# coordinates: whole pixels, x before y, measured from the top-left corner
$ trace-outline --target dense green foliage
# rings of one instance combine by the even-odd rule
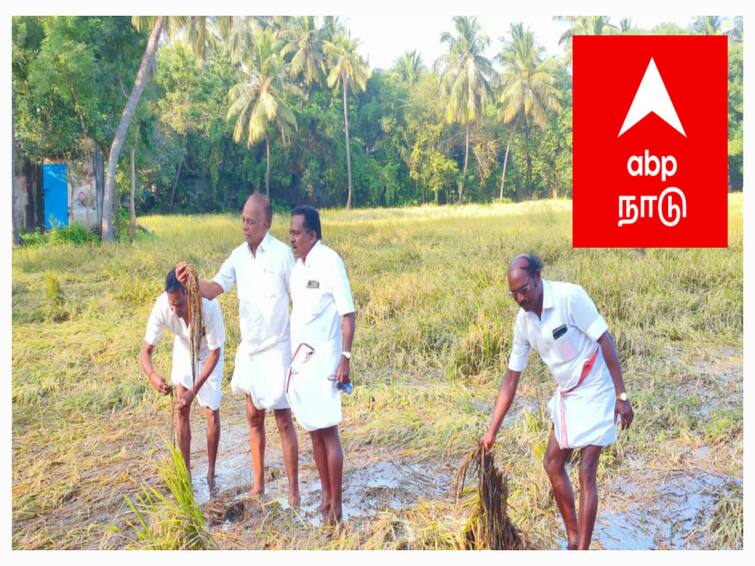
[[[562,17],[568,27],[562,38],[563,54],[546,59],[535,35],[518,23],[501,32],[503,41],[497,44],[481,34],[476,18],[456,18],[439,38],[448,51],[439,61],[423,61],[416,51],[408,51],[389,69],[363,69],[364,91],[348,78],[347,100],[349,137],[344,136],[343,70],[332,47],[349,35],[339,18],[256,18],[208,19],[207,34],[197,36],[191,22],[198,18],[185,18],[186,33],[168,33],[158,52],[153,76],[140,102],[125,145],[132,147],[137,130],[137,201],[139,211],[203,212],[237,210],[250,190],[264,190],[267,166],[271,196],[278,207],[306,201],[321,206],[346,205],[349,183],[346,142],[349,138],[354,207],[457,202],[463,189],[465,201],[486,202],[502,197],[516,200],[571,195],[571,98],[570,37],[575,33],[729,33],[729,174],[731,190],[742,190],[743,55],[741,19],[695,18],[686,29],[663,23],[650,30],[636,29],[627,18],[617,24],[605,17]],[[71,157],[84,137],[94,138],[106,156],[146,44],[146,34],[137,32],[128,17],[14,17],[13,22],[13,106],[19,154],[35,160]],[[116,182],[124,204],[129,191],[128,159],[121,158]],[[486,59],[482,50],[488,43],[495,58]],[[365,64],[354,50],[355,69]]]

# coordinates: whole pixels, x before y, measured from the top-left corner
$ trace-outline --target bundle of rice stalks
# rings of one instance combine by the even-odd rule
[[[190,480],[181,452],[175,448],[168,445],[171,458],[161,466],[159,472],[172,497],[165,496],[153,487],[143,486],[141,495],[136,495],[136,503],[125,497],[126,501],[136,516],[137,523],[127,522],[128,526],[135,532],[139,541],[138,548],[157,550],[159,549],[172,550],[217,549],[217,544],[207,529],[202,512],[194,497]]]
[[[188,276],[186,284],[186,288],[188,293],[188,310],[190,337],[190,348],[192,367],[192,384],[194,384],[198,370],[198,361],[201,339],[205,332],[202,316],[202,298],[199,287],[198,278],[196,272],[192,266],[187,264],[187,272]]]
[[[470,467],[478,474],[478,487],[475,508],[462,533],[466,549],[521,550],[526,549],[526,541],[518,529],[512,524],[507,514],[508,487],[507,477],[498,470],[494,463],[493,453],[485,453],[483,446],[479,446],[465,456],[456,478],[456,496],[457,504],[461,498],[467,473]]]

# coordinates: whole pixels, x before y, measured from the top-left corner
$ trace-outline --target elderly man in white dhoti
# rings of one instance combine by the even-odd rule
[[[526,367],[529,350],[533,348],[538,352],[558,383],[558,387],[548,406],[553,423],[544,458],[544,465],[552,486],[557,505],[565,523],[568,549],[589,549],[598,506],[596,474],[601,449],[616,440],[616,424],[629,427],[633,419],[633,411],[625,390],[622,371],[615,346],[606,323],[583,288],[575,284],[541,279],[542,263],[535,257],[527,254],[518,256],[511,262],[508,272],[509,293],[520,306],[515,323],[512,350],[488,431],[481,440],[486,450],[490,450],[495,442],[496,435],[514,398],[521,373]],[[578,518],[573,493],[565,465],[573,449],[580,449],[579,462],[580,502]]]
[[[231,387],[234,393],[245,395],[253,474],[253,482],[249,493],[253,496],[264,494],[265,413],[269,409],[273,409],[281,439],[283,456],[289,485],[289,503],[296,508],[300,503],[298,476],[298,442],[285,392],[285,379],[291,359],[289,327],[289,280],[294,261],[290,248],[269,233],[272,220],[272,209],[268,197],[255,192],[247,199],[242,212],[242,229],[245,242],[233,250],[212,281],[199,280],[199,288],[203,297],[211,299],[237,286],[241,340],[236,355]],[[186,279],[185,264],[176,266],[179,279]]]

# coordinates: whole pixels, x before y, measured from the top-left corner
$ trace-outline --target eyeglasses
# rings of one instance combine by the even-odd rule
[[[249,218],[242,216],[241,221],[243,225],[252,226],[256,225],[257,222],[253,218]]]
[[[508,292],[509,296],[514,297],[518,295],[524,295],[528,290],[532,282],[533,281],[529,281],[528,283],[515,290],[509,290]]]

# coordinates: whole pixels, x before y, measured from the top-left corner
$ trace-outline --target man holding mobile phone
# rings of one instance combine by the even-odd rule
[[[321,242],[321,227],[319,213],[312,206],[297,206],[291,212],[290,241],[296,261],[291,272],[290,289],[292,303],[291,330],[292,361],[286,386],[286,395],[298,423],[310,433],[314,456],[322,488],[321,512],[328,523],[339,523],[342,518],[341,492],[342,488],[343,454],[337,425],[342,421],[340,392],[343,387],[350,384],[351,347],[355,328],[355,310],[350,287],[343,260],[336,252]]]

